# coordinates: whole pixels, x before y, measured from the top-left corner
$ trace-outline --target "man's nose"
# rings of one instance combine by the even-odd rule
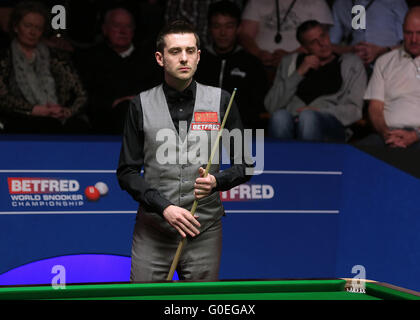
[[[180,57],[180,61],[183,62],[187,62],[187,54],[185,50],[184,49],[181,53]]]
[[[118,31],[119,31],[120,34],[128,34],[129,30],[128,28],[124,27],[120,27]]]

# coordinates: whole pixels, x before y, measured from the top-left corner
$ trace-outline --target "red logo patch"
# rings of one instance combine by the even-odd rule
[[[217,112],[195,112],[194,115],[194,121],[191,125],[191,129],[194,130],[220,130],[220,123],[218,123],[218,116]]]
[[[218,121],[218,119],[217,112],[195,112],[194,115],[194,121],[197,122],[213,123],[217,123]]]

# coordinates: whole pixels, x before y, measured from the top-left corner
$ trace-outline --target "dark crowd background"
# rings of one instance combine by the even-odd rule
[[[40,117],[33,117],[28,111],[17,113],[11,112],[12,108],[19,109],[18,101],[0,98],[4,101],[0,105],[0,133],[51,133],[94,134],[122,134],[125,114],[130,100],[135,94],[159,84],[163,79],[163,73],[154,60],[155,44],[156,36],[164,24],[175,19],[184,19],[194,24],[201,38],[203,47],[210,42],[207,21],[207,10],[210,4],[218,1],[206,0],[195,1],[157,0],[44,0],[42,2],[49,9],[56,5],[63,5],[66,9],[66,30],[46,30],[45,43],[57,53],[51,54],[51,69],[56,61],[59,61],[55,72],[67,72],[59,70],[71,70],[69,78],[63,80],[64,84],[57,83],[56,87],[65,91],[67,82],[80,81],[80,88],[70,88],[71,93],[79,95],[79,105],[73,104],[74,111],[68,119],[41,121]],[[126,9],[134,16],[135,28],[132,42],[136,52],[125,60],[111,52],[107,51],[103,31],[104,15],[109,9],[122,7]],[[245,127],[267,129],[270,116],[264,109],[264,97],[273,81],[269,73],[255,82],[259,88],[257,107],[245,106],[250,97],[243,96],[243,111]],[[12,41],[8,27],[11,12],[21,1],[1,0],[0,5],[0,84],[2,80],[7,85],[6,76],[10,70],[3,62],[7,61],[7,51]],[[232,0],[242,12],[248,0]],[[408,7],[419,5],[420,1],[406,0]],[[360,131],[363,136],[368,126],[362,125]],[[335,0],[326,0],[331,9]],[[0,86],[0,97],[4,91]],[[237,104],[241,107],[240,99]]]

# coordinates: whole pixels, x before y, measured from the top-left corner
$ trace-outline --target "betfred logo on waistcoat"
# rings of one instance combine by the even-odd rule
[[[220,128],[220,124],[207,124],[197,123],[193,123],[192,126],[192,130],[219,130]]]
[[[191,129],[194,130],[216,130],[216,131],[220,130],[220,123],[218,123],[218,117],[217,112],[194,112],[194,121],[191,125]]]
[[[213,123],[217,123],[218,121],[218,119],[217,112],[194,112],[194,121],[197,122],[204,122],[209,123],[209,122]]]
[[[71,192],[75,192],[79,191],[80,187],[79,182],[75,180],[58,179],[46,178],[39,178],[9,177],[8,180],[9,194],[29,194],[50,193]]]
[[[246,184],[242,184],[231,189],[227,191],[220,192],[221,200],[224,201],[235,201],[258,200],[265,200],[270,199],[274,197],[274,188],[270,185],[266,185],[252,184],[250,185]]]

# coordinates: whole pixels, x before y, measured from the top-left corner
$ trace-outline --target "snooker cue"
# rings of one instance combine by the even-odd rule
[[[213,158],[218,147],[218,144],[229,113],[230,111],[237,88],[234,89],[232,94],[227,108],[220,128],[214,145],[212,149],[211,154],[209,159],[205,170],[204,177],[206,177],[210,168]],[[180,256],[186,241],[186,236],[180,242],[176,251],[175,256],[171,265],[169,273],[167,279],[168,281],[172,280],[175,271],[179,261]],[[195,216],[194,215],[199,201],[195,198],[191,211],[191,215]]]

